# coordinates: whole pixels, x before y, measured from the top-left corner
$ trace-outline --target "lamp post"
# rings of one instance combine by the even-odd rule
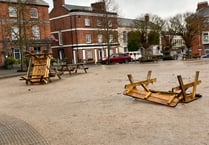
[[[144,50],[144,54],[147,60],[149,56],[148,55],[148,50],[147,49],[149,45],[147,44],[149,43],[148,40],[148,28],[149,16],[147,13],[144,17],[145,27],[145,42],[143,47],[146,48]]]
[[[146,32],[146,45],[148,45],[148,26],[149,18],[149,14],[146,14],[144,20],[145,18],[145,24],[146,28],[145,26]]]
[[[198,28],[199,34],[198,41],[199,45],[198,43],[198,49],[197,47],[199,54],[199,56],[201,56],[202,46],[200,45],[201,39],[201,33],[199,25],[198,24]]]

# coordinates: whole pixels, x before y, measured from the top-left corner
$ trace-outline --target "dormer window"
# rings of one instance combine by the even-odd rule
[[[38,18],[38,9],[36,8],[31,8],[30,10],[30,14],[31,18]]]

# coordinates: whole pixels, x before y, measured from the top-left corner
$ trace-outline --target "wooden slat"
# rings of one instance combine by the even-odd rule
[[[172,94],[166,94],[156,93],[152,93],[146,100],[148,101],[157,103],[169,106],[174,107],[179,103],[179,99],[174,97],[176,96]],[[140,92],[139,94],[138,90],[133,90],[128,93],[124,93],[124,94],[134,98],[141,99],[145,100],[144,99],[144,96],[148,93],[146,92]],[[172,97],[172,102],[171,100]]]

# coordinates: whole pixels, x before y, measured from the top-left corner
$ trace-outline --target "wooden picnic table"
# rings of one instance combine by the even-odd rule
[[[77,73],[78,69],[84,70],[85,73],[87,73],[87,71],[88,67],[84,64],[86,63],[78,63],[74,64],[64,64],[60,66],[62,67],[58,70],[61,71],[63,73],[66,71],[70,72],[68,73],[71,74],[71,71],[75,71],[73,72]]]

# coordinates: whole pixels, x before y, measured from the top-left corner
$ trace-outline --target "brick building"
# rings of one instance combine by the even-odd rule
[[[203,1],[205,2],[201,2],[197,4],[197,7],[195,15],[203,20],[204,26],[204,28],[201,28],[198,36],[196,36],[196,38],[193,42],[193,53],[201,55],[207,53],[209,53],[209,14],[208,16],[209,12],[209,6],[207,1]]]
[[[87,62],[96,62],[94,63],[100,62],[101,58],[107,57],[108,51],[108,47],[109,45],[110,54],[118,52],[118,47],[117,49],[118,44],[117,19],[117,13],[110,12],[106,12],[105,3],[100,2],[91,4],[91,7],[71,5],[65,4],[65,0],[53,0],[53,4],[54,6],[50,13],[51,34],[55,41],[52,44],[52,49],[54,57],[61,60],[65,59],[69,63],[75,63],[83,61]],[[107,25],[104,24],[108,24],[108,28]]]
[[[5,60],[9,56],[13,56],[17,59],[20,59],[23,51],[28,50],[28,51],[32,50],[38,52],[43,51],[41,50],[49,49],[50,37],[50,27],[48,10],[49,6],[45,1],[41,0],[25,0],[24,2],[15,0],[0,0],[0,10],[1,8],[0,20],[0,65],[3,65]]]

